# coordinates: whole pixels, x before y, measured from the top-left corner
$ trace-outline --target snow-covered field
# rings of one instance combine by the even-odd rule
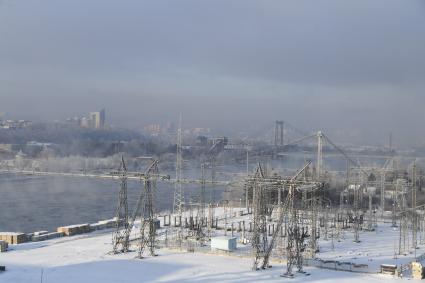
[[[67,237],[41,242],[27,243],[19,245],[12,245],[10,251],[0,254],[0,265],[7,265],[7,271],[0,274],[0,282],[17,283],[47,282],[52,283],[59,282],[63,283],[90,282],[99,283],[138,282],[336,282],[358,282],[363,279],[367,282],[392,282],[401,280],[385,275],[344,272],[313,268],[306,268],[311,276],[298,275],[293,279],[279,277],[284,271],[283,265],[275,265],[270,269],[256,272],[250,271],[252,260],[243,258],[229,256],[194,253],[184,253],[168,250],[159,250],[159,257],[147,257],[141,260],[135,258],[136,252],[117,255],[107,254],[111,249],[111,233],[99,232],[79,236]]]
[[[360,243],[353,243],[354,236],[352,231],[344,231],[344,235],[340,242],[334,241],[334,246],[332,249],[332,243],[330,239],[327,242],[320,238],[320,252],[317,256],[322,259],[327,260],[347,261],[358,264],[367,264],[370,272],[378,272],[381,264],[406,265],[415,260],[415,251],[412,247],[411,240],[411,233],[406,240],[406,252],[398,256],[399,242],[399,229],[391,227],[389,223],[381,223],[374,231],[360,231]],[[425,253],[425,246],[420,244],[416,250],[416,257]]]

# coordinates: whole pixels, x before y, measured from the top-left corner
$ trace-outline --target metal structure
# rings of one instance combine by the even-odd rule
[[[412,248],[416,250],[417,248],[417,239],[418,223],[417,210],[416,212],[417,202],[417,175],[416,162],[414,162],[412,168],[412,205],[411,203],[412,211]]]
[[[359,211],[359,200],[361,192],[361,186],[356,183],[355,183],[354,187],[354,191],[353,210],[353,220],[352,218],[354,229],[354,243],[359,243],[360,241],[360,236],[359,234],[361,221]]]
[[[179,127],[177,133],[176,157],[176,178],[174,195],[173,206],[173,213],[181,217],[184,210],[184,206],[185,202],[184,197],[184,191],[182,185],[182,161],[183,163],[182,154],[182,118],[180,113],[179,123]]]
[[[205,219],[205,211],[206,207],[205,202],[205,166],[203,163],[201,166],[201,172],[202,176],[201,179],[202,183],[201,184],[201,188],[199,196],[199,200],[197,212],[197,221],[195,229],[196,233],[195,234],[197,240],[202,244],[204,244],[206,236],[206,234],[204,230],[204,226],[206,226]],[[211,217],[210,219],[210,223],[212,221]]]
[[[277,120],[275,123],[274,141],[274,145],[277,146],[283,146],[284,144],[284,121],[282,120]]]
[[[129,228],[128,215],[127,188],[127,171],[124,159],[122,155],[121,161],[121,165],[119,170],[119,174],[121,183],[119,194],[118,203],[117,209],[115,215],[116,219],[112,242],[113,242],[113,253],[128,252],[129,248],[129,236],[130,232],[128,228]]]
[[[253,227],[252,244],[254,255],[254,261],[252,269],[257,271],[259,262],[264,256],[266,252],[268,239],[267,236],[267,225],[266,218],[267,214],[266,191],[264,183],[262,181],[265,177],[261,164],[259,164],[257,168],[254,176],[253,195]]]
[[[141,218],[140,231],[138,250],[138,258],[143,258],[143,253],[146,246],[148,247],[151,256],[155,256],[155,239],[156,233],[155,222],[156,218],[155,215],[154,204],[156,188],[156,179],[159,173],[158,166],[158,162],[156,159],[149,168],[144,176],[144,195],[139,199],[142,199],[142,203],[140,213]]]
[[[122,253],[129,252],[130,242],[130,236],[135,224],[136,220],[140,218],[139,241],[138,257],[141,258],[145,247],[148,246],[151,255],[154,255],[155,239],[155,215],[154,204],[157,178],[165,179],[169,176],[159,176],[158,161],[154,160],[145,172],[137,174],[143,185],[138,200],[130,218],[127,200],[127,171],[123,156],[121,162],[121,166],[118,172],[113,172],[114,175],[120,174],[121,186],[119,194],[119,201],[116,216],[116,227],[113,233],[113,253]]]
[[[286,250],[287,250],[287,263],[286,272],[281,276],[290,278],[294,277],[292,270],[295,265],[300,273],[304,273],[303,269],[304,259],[303,253],[304,253],[306,245],[304,240],[309,237],[308,231],[305,227],[301,227],[298,222],[298,216],[297,209],[291,208],[290,224],[287,230],[287,236],[288,238]]]
[[[310,222],[311,220],[310,234],[309,245],[310,257],[313,258],[317,252],[319,248],[318,249],[317,237],[318,231],[317,227],[318,211],[318,201],[319,201],[315,193],[314,189],[311,190],[310,203],[310,217],[311,215]]]
[[[295,193],[300,186],[307,184],[318,187],[319,183],[302,180],[296,180],[308,167],[312,163],[309,162],[291,178],[284,178],[277,176],[268,177],[260,163],[253,177],[247,180],[253,190],[253,194],[252,198],[253,204],[253,229],[251,242],[253,250],[253,254],[254,260],[252,268],[254,270],[269,268],[269,260],[276,243],[284,222],[285,218],[291,219],[296,213],[294,203]],[[277,192],[280,199],[281,195],[281,188],[286,189],[287,193],[284,202],[278,201],[278,217],[275,228],[270,238],[267,234],[267,217],[271,216],[272,211],[275,207],[271,201],[271,195]],[[286,231],[291,228],[294,233],[298,233],[295,222],[290,220],[286,224]],[[295,252],[297,260],[301,265],[302,260],[299,259],[300,253]],[[288,240],[288,245],[292,245],[296,248],[298,244]]]
[[[316,174],[318,179],[320,178],[322,174],[323,160],[323,135],[321,131],[320,130],[317,134],[317,140],[318,138],[317,145],[317,157]]]
[[[314,258],[319,248],[318,238],[321,234],[324,241],[330,236],[334,247],[334,229],[339,240],[343,230],[350,229],[354,236],[354,242],[360,242],[360,231],[373,230],[377,222],[373,205],[375,190],[367,190],[374,185],[381,194],[376,204],[380,203],[382,220],[391,220],[385,213],[385,192],[393,187],[393,209],[392,218],[393,224],[399,226],[398,253],[403,254],[417,248],[418,229],[420,229],[421,243],[425,235],[424,207],[417,206],[417,181],[416,162],[413,165],[411,173],[394,169],[394,156],[389,156],[383,167],[360,167],[360,162],[350,157],[319,130],[314,136],[305,137],[297,142],[313,137],[317,143],[311,152],[315,155],[316,174],[308,172],[310,161],[291,178],[268,173],[265,166],[259,164],[254,174],[249,176],[249,150],[246,150],[246,203],[247,214],[252,207],[252,222],[248,223],[250,228],[252,249],[254,261],[252,267],[253,271],[270,267],[270,257],[287,258],[286,272],[282,276],[293,277],[293,269],[298,267],[298,272],[303,272],[304,256]],[[176,179],[171,181],[175,184],[173,208],[174,214],[174,226],[181,244],[184,239],[193,244],[195,238],[201,245],[207,242],[214,228],[223,231],[225,235],[241,232],[242,240],[250,240],[245,238],[245,220],[243,210],[233,214],[232,207],[238,207],[227,200],[222,201],[224,214],[220,210],[219,217],[215,218],[212,202],[207,205],[205,194],[206,184],[205,166],[211,159],[212,179],[209,184],[220,184],[237,187],[241,184],[233,180],[223,184],[214,180],[214,156],[224,144],[225,140],[220,143],[216,143],[210,148],[211,158],[201,165],[202,175],[201,180],[186,180],[182,178],[182,130],[180,117],[179,128],[177,134],[176,161]],[[131,234],[137,220],[140,219],[139,235],[133,240],[138,242],[138,257],[142,258],[147,251],[154,257],[157,237],[155,229],[155,199],[156,183],[160,178],[167,179],[159,175],[158,161],[154,160],[145,173],[132,175],[127,169],[122,156],[119,171],[112,174],[113,179],[119,178],[121,183],[116,214],[116,225],[113,235],[113,253],[129,252]],[[333,172],[324,170],[323,152],[330,153],[324,143],[333,147],[347,159],[347,169],[345,185],[340,195],[339,210],[334,210],[330,200],[318,193],[318,189],[333,176]],[[144,184],[133,214],[130,218],[127,200],[127,180],[137,178]],[[182,186],[186,181],[200,185],[196,197],[193,201],[185,203],[184,192]],[[275,146],[283,146],[283,121],[276,121],[275,134]],[[165,235],[171,231],[171,215],[164,215],[164,226],[170,226],[165,230]],[[363,222],[363,213],[367,210],[367,227]],[[234,230],[233,216],[240,228]],[[342,181],[345,172],[337,171]],[[411,206],[406,202],[411,192]],[[364,179],[372,174],[378,178]],[[282,242],[280,250],[274,247]],[[241,198],[239,208],[243,207]],[[255,150],[252,159],[256,159]],[[196,219],[193,215],[196,208]]]

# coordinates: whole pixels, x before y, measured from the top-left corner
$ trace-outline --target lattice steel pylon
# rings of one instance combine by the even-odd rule
[[[294,277],[292,270],[296,264],[299,273],[304,273],[303,269],[304,259],[303,254],[305,250],[305,239],[309,237],[307,229],[299,226],[298,222],[297,209],[292,206],[291,212],[290,221],[287,233],[288,240],[287,247],[287,267],[286,272],[281,276],[286,277]]]
[[[275,130],[274,145],[277,146],[283,146],[284,144],[284,121],[280,120],[281,121],[277,120],[276,122],[275,120]]]
[[[310,211],[311,220],[310,235],[309,245],[310,257],[314,258],[318,250],[317,231],[318,208],[318,197],[317,197],[314,189],[311,190]]]
[[[316,173],[318,180],[322,176],[323,164],[323,133],[320,131],[318,131],[317,136],[318,141],[317,146],[317,158]]]
[[[266,216],[267,210],[265,194],[265,185],[261,181],[265,176],[262,168],[260,163],[257,168],[256,172],[254,176],[253,197],[253,227],[252,244],[254,256],[254,260],[252,268],[254,270],[258,270],[258,267],[260,259],[263,258],[267,248],[267,227]]]
[[[156,256],[155,251],[156,236],[155,219],[155,213],[154,204],[156,188],[156,184],[158,173],[158,162],[154,161],[148,170],[144,177],[144,190],[143,203],[141,207],[141,214],[140,235],[138,249],[138,258],[143,258],[143,253],[146,246],[148,247],[151,256]]]
[[[417,239],[418,221],[416,208],[417,204],[417,186],[416,181],[417,177],[416,166],[416,160],[413,164],[412,171],[412,205],[411,203],[412,209],[412,245],[413,249],[417,249]]]
[[[184,199],[184,192],[181,181],[182,181],[182,127],[182,118],[180,114],[179,123],[179,127],[177,133],[176,159],[176,178],[174,194],[173,207],[173,213],[178,215],[179,217],[183,214],[185,200]]]
[[[116,217],[115,228],[112,241],[113,245],[113,253],[120,253],[129,251],[129,230],[128,213],[127,190],[127,171],[124,159],[122,155],[121,161],[121,165],[119,170],[119,174],[121,183],[119,194],[118,204],[115,216]]]
[[[288,187],[287,195],[284,202],[280,202],[278,209],[278,216],[276,228],[273,233],[268,246],[265,252],[262,267],[263,269],[269,267],[269,262],[272,251],[273,250],[278,237],[281,232],[281,230],[285,216],[288,215],[287,211],[293,206],[295,189],[294,191],[294,183],[299,176],[308,168],[312,161],[308,161],[301,170],[300,170],[289,180],[288,180],[284,186]],[[277,190],[281,191],[280,190],[279,185]],[[282,185],[284,184],[279,184]]]
[[[287,211],[293,206],[294,196],[294,186],[302,184],[306,182],[296,180],[310,164],[309,161],[296,175],[291,178],[284,178],[277,176],[267,177],[260,164],[258,166],[254,176],[250,179],[253,189],[253,232],[251,241],[254,259],[252,270],[258,270],[260,262],[262,259],[261,270],[270,267],[269,260],[282,227],[284,219],[287,214]],[[278,209],[278,217],[277,224],[271,236],[271,240],[267,238],[267,217],[270,213],[272,206],[269,197],[272,191],[279,190],[286,187],[289,188],[284,202],[280,202]]]
[[[202,176],[201,183],[201,188],[199,198],[199,202],[197,208],[197,218],[196,233],[196,237],[197,241],[203,244],[205,240],[206,234],[204,230],[205,211],[206,207],[205,202],[205,181],[206,183],[205,176],[205,166],[203,163],[201,166],[201,172]]]
[[[353,212],[354,240],[353,242],[355,243],[359,243],[360,241],[360,236],[359,231],[360,233],[360,223],[359,204],[359,197],[361,186],[356,184],[354,186],[354,197]]]
[[[296,209],[294,206],[294,191],[291,185],[288,197],[288,212],[287,235],[287,242],[286,251],[287,261],[286,272],[281,276],[286,277],[293,277],[292,269],[294,265],[298,263],[297,254],[297,245],[296,241],[297,241],[298,221],[297,216]]]

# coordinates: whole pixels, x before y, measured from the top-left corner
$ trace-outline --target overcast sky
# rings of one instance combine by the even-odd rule
[[[175,120],[182,111],[185,126],[211,127],[220,132],[243,131],[261,127],[272,127],[275,119],[288,120],[294,125],[307,130],[323,129],[341,140],[353,137],[372,143],[386,143],[388,131],[393,131],[395,141],[401,144],[425,144],[425,1],[421,0],[311,0],[277,1],[223,0],[154,0],[150,1],[134,0],[0,0],[0,112],[6,112],[8,117],[41,120],[66,118],[106,107],[108,122],[116,125],[137,128],[149,123]]]

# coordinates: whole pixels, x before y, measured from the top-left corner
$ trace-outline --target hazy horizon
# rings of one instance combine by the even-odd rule
[[[283,119],[306,131],[322,129],[341,141],[350,140],[372,144],[385,144],[390,130],[394,135],[394,143],[401,145],[425,145],[425,129],[421,127],[425,112],[425,2],[418,0],[341,1],[335,0],[299,1],[251,1],[247,0],[115,1],[110,0],[74,1],[2,0],[0,6],[0,112],[6,112],[6,117],[36,120],[58,120],[106,108],[108,124],[140,130],[145,124],[177,121],[179,112],[183,114],[185,127],[208,127],[225,134],[273,126],[273,120]]]

